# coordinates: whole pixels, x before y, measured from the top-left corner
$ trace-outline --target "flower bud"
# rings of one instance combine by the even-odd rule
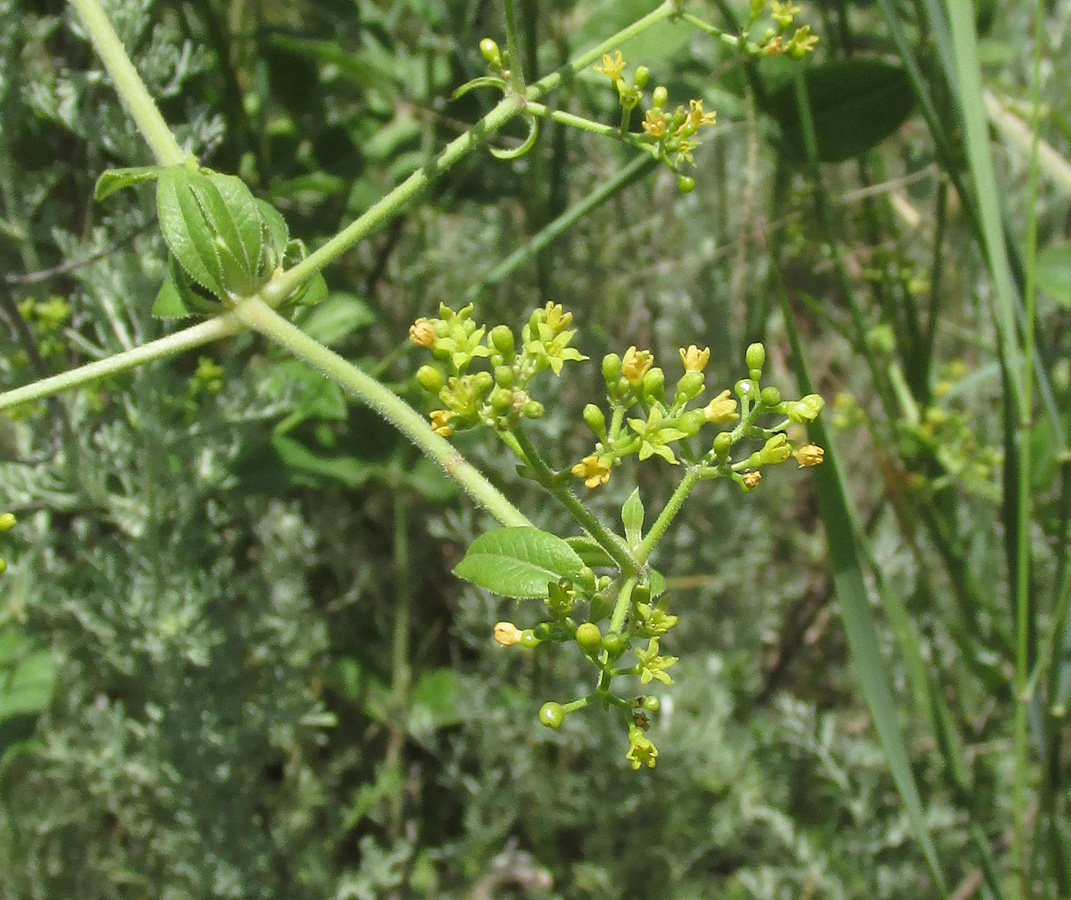
[[[822,463],[824,455],[824,451],[822,447],[812,444],[808,444],[796,450],[795,455],[800,468],[816,466]]]
[[[654,367],[645,373],[642,380],[643,392],[645,396],[658,398],[663,396],[665,378],[663,370],[659,367]]]
[[[492,329],[489,336],[491,346],[500,352],[507,359],[512,359],[515,347],[515,339],[512,331],[507,325],[498,325]]]
[[[617,382],[621,375],[622,367],[622,362],[620,357],[614,353],[610,353],[605,356],[602,361],[602,374],[608,389]]]
[[[510,366],[502,365],[497,365],[494,371],[495,384],[499,387],[504,388],[510,388],[514,385],[515,377],[513,370]]]
[[[652,106],[656,109],[662,109],[665,105],[668,99],[668,92],[666,86],[660,85],[654,89],[652,96]]]
[[[792,450],[787,441],[786,434],[778,433],[769,438],[763,448],[759,453],[759,465],[773,465],[781,463],[788,459],[792,454]]]
[[[429,349],[434,346],[436,336],[434,328],[429,320],[423,317],[419,317],[410,327],[409,332],[409,339],[414,343],[418,345]]]
[[[687,175],[677,174],[677,185],[680,192],[686,194],[692,192],[695,187],[695,179]]]
[[[509,412],[513,406],[513,391],[503,388],[495,388],[490,395],[489,402],[492,409],[497,415],[503,415]]]
[[[525,629],[519,633],[518,639],[518,643],[522,646],[529,649],[536,647],[541,642],[539,638],[536,637],[532,629]]]
[[[763,404],[770,407],[777,406],[781,401],[781,393],[779,389],[773,386],[770,386],[763,389],[760,396]]]
[[[714,437],[713,446],[713,450],[719,458],[724,458],[728,456],[732,446],[732,437],[730,432],[721,432]]]
[[[416,374],[416,380],[421,387],[430,394],[437,395],[444,385],[444,377],[441,371],[436,367],[429,365],[423,365],[418,370]]]
[[[678,382],[676,389],[676,400],[685,402],[693,399],[701,393],[705,384],[705,377],[702,372],[696,371],[690,371],[685,373]]]
[[[764,366],[765,362],[765,349],[762,343],[751,343],[748,347],[745,353],[745,360],[746,364],[750,370],[755,369],[761,370]]]
[[[13,529],[17,523],[15,515],[9,512],[6,512],[0,515],[0,533],[9,531]]]
[[[650,71],[648,67],[641,65],[636,70],[634,77],[634,83],[637,88],[642,89],[645,87],[649,80],[650,76]]]
[[[602,634],[597,624],[587,622],[580,625],[576,630],[575,637],[577,644],[584,650],[588,652],[595,652],[601,647],[602,641]]]
[[[543,405],[537,401],[533,400],[529,400],[522,408],[522,413],[525,418],[536,419],[543,417],[545,411]]]
[[[593,404],[588,404],[584,407],[583,414],[584,421],[599,439],[606,437],[606,426],[604,414],[600,408]]]
[[[494,639],[499,645],[504,647],[513,646],[520,642],[522,632],[513,623],[507,622],[499,622],[494,627]]]
[[[706,422],[705,415],[702,409],[692,409],[682,414],[678,419],[677,426],[688,437],[694,436]]]
[[[501,57],[499,48],[496,42],[490,38],[483,38],[479,44],[479,49],[482,56],[493,68],[501,68]]]
[[[809,394],[802,398],[795,404],[790,406],[787,412],[788,417],[791,421],[799,423],[814,421],[824,408],[824,400],[819,394]]]

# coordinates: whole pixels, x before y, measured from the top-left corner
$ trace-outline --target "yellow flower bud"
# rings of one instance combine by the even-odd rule
[[[434,328],[428,319],[421,317],[409,328],[409,337],[412,342],[420,346],[430,349],[434,346],[436,336]]]
[[[501,646],[505,647],[517,645],[520,641],[522,632],[513,623],[507,622],[499,622],[494,627],[494,640]]]
[[[822,463],[824,456],[824,448],[813,444],[808,444],[796,450],[794,455],[798,463],[800,468],[816,466]]]
[[[692,344],[686,349],[680,349],[679,352],[686,372],[701,372],[705,369],[710,357],[710,351],[708,347],[700,351],[696,345]]]
[[[729,390],[724,390],[716,397],[710,401],[703,411],[707,422],[725,424],[734,421],[739,418],[737,411],[737,401],[731,398]]]
[[[633,388],[639,387],[643,382],[644,377],[654,364],[654,358],[650,351],[644,350],[639,350],[634,346],[630,346],[626,352],[621,362],[621,370],[624,377]]]

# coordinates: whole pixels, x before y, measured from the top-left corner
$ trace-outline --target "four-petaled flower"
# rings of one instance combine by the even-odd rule
[[[430,413],[430,417],[433,431],[437,434],[443,437],[450,437],[454,431],[449,424],[450,419],[455,415],[451,410],[435,410]]]
[[[610,465],[602,458],[591,454],[572,467],[571,472],[574,476],[584,479],[585,486],[590,489],[594,489],[608,482],[611,472]]]
[[[594,66],[594,70],[608,77],[611,82],[615,83],[620,80],[626,64],[624,59],[620,50],[615,50],[613,58],[608,54],[604,54],[600,65]]]
[[[667,445],[672,442],[688,436],[687,433],[678,428],[663,424],[663,412],[658,406],[653,406],[646,421],[638,419],[628,419],[628,426],[642,438],[638,456],[641,461],[656,454],[671,464],[679,464],[673,452]]]

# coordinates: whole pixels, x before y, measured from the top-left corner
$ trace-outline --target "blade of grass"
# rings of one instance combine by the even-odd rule
[[[904,804],[915,836],[941,893],[947,895],[947,887],[934,844],[926,824],[924,810],[900,726],[893,694],[882,657],[877,631],[871,614],[869,598],[856,546],[853,518],[847,492],[833,446],[820,419],[808,426],[809,436],[825,449],[825,457],[814,478],[832,566],[835,593],[857,677],[892,775]],[[809,377],[789,303],[783,288],[780,284],[781,304],[801,394],[815,391]]]

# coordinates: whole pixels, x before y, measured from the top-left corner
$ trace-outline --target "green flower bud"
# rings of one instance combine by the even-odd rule
[[[741,379],[736,382],[734,389],[735,394],[742,400],[746,397],[752,397],[755,385],[751,379]]]
[[[546,622],[541,622],[533,628],[533,633],[536,638],[541,641],[548,639],[551,635],[552,629],[550,623]]]
[[[657,712],[660,707],[660,702],[658,696],[645,696],[642,701],[641,705],[647,712]]]
[[[534,419],[541,418],[544,414],[544,405],[534,400],[530,400],[523,405],[522,412],[523,416],[527,418]]]
[[[603,637],[602,646],[607,652],[608,658],[612,661],[618,658],[626,650],[628,645],[626,639],[619,633],[615,632],[611,632]]]
[[[689,176],[678,174],[677,177],[677,184],[680,192],[686,194],[694,190],[695,186],[695,179]]]
[[[606,426],[604,414],[600,408],[593,404],[587,404],[583,411],[583,417],[585,422],[598,438],[606,438]]]
[[[12,530],[18,522],[15,515],[9,512],[6,512],[0,515],[0,532],[6,532]]]
[[[770,407],[777,406],[781,401],[781,393],[779,389],[773,386],[770,386],[763,389],[760,396],[763,404]]]
[[[745,362],[749,369],[756,369],[760,370],[764,367],[765,359],[765,349],[762,343],[753,343],[747,347],[745,354]]]
[[[430,394],[437,395],[444,385],[445,381],[442,372],[436,367],[429,365],[423,365],[418,370],[416,374],[416,380],[421,387]]]
[[[561,704],[552,701],[544,704],[539,711],[539,720],[544,726],[555,729],[560,727],[565,718],[566,712]]]
[[[494,371],[495,382],[498,387],[505,388],[510,388],[514,385],[515,377],[512,367],[503,365],[497,365]]]
[[[802,398],[795,404],[790,406],[786,413],[790,421],[800,423],[814,421],[824,408],[824,399],[818,394],[809,394]]]
[[[490,372],[484,371],[479,371],[473,377],[473,384],[479,395],[484,394],[492,388],[494,384],[494,379]]]
[[[662,109],[668,100],[668,92],[666,86],[660,85],[654,89],[652,97],[652,106],[657,109]]]
[[[502,388],[496,388],[490,395],[489,402],[493,411],[499,415],[503,415],[509,412],[513,406],[513,394],[511,390]]]
[[[515,338],[511,329],[505,325],[498,325],[492,329],[489,336],[490,340],[490,345],[503,354],[505,358],[512,359],[515,348]]]
[[[3,574],[7,569],[7,565],[6,560],[0,559],[0,574]]]
[[[499,47],[496,42],[490,38],[485,38],[480,41],[479,46],[480,53],[491,66],[498,68],[501,66],[501,59]]]
[[[612,386],[616,384],[617,380],[621,377],[622,365],[620,356],[616,353],[606,354],[602,361],[602,374],[608,389]]]
[[[525,629],[520,634],[518,643],[523,647],[531,649],[536,647],[541,642],[532,629]]]
[[[698,433],[702,426],[706,423],[706,419],[703,410],[697,409],[693,409],[682,414],[679,418],[676,426],[689,437],[693,436]]]
[[[732,438],[731,433],[727,431],[723,431],[716,435],[713,442],[713,448],[716,455],[720,458],[727,457],[732,447]]]
[[[651,596],[651,590],[649,584],[637,584],[633,590],[631,600],[637,604],[644,604],[649,603]]]
[[[641,65],[636,70],[634,78],[634,83],[637,88],[643,89],[649,81],[650,71],[648,67]]]
[[[705,385],[705,375],[701,372],[686,372],[681,378],[677,385],[676,392],[677,398],[683,401],[691,400],[698,396]]]
[[[602,646],[602,634],[597,624],[587,622],[580,625],[577,629],[575,635],[576,642],[585,651],[591,653],[596,651]]]
[[[576,577],[576,581],[585,592],[590,594],[595,592],[597,588],[595,572],[589,567],[585,565],[580,571]]]
[[[642,382],[644,395],[648,397],[662,397],[664,393],[665,376],[663,370],[659,367],[653,367],[644,374]]]

